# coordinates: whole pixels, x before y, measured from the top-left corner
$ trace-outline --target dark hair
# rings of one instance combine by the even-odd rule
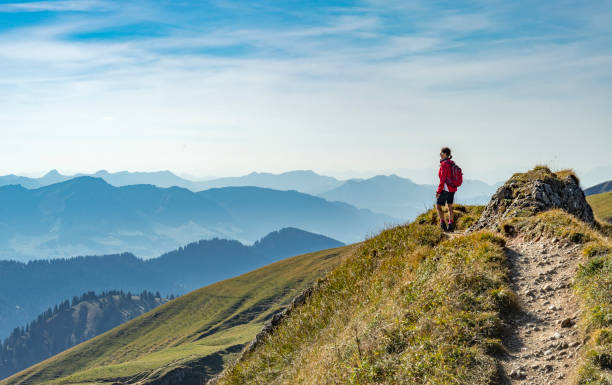
[[[451,152],[450,148],[446,147],[444,147],[441,149],[441,153],[447,154],[445,155],[450,158],[451,156]]]

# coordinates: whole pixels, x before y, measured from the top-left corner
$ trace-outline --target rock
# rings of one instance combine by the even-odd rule
[[[553,371],[553,366],[550,364],[548,364],[543,367],[545,368],[543,368],[546,373],[549,373]]]
[[[516,174],[497,190],[487,205],[481,217],[469,230],[473,231],[488,228],[497,228],[505,220],[530,213],[534,214],[556,208],[562,209],[591,225],[595,223],[593,212],[586,200],[584,193],[580,187],[578,181],[574,176],[570,175],[562,179],[545,168],[541,168],[525,174]],[[514,235],[515,230],[510,224],[503,230],[510,235]]]
[[[551,338],[551,339],[556,340],[561,338],[562,337],[560,333],[559,332],[555,332]]]
[[[561,327],[564,328],[568,328],[573,326],[574,325],[574,321],[570,318],[565,318],[561,323]]]
[[[548,356],[554,352],[550,349],[547,350],[542,353],[546,356]]]

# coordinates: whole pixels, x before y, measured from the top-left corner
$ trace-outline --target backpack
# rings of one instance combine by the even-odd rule
[[[463,180],[463,176],[461,168],[457,165],[454,161],[450,160],[451,168],[451,173],[450,177],[447,182],[449,184],[456,188],[457,188],[462,185]]]

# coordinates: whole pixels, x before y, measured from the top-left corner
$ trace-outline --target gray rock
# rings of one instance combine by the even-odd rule
[[[526,212],[537,213],[557,208],[562,209],[584,221],[590,224],[595,224],[593,212],[586,200],[584,194],[577,181],[572,175],[560,180],[552,174],[548,180],[540,180],[520,181],[515,178],[509,180],[497,190],[486,207],[481,217],[469,230],[473,231],[488,228],[496,228],[505,220],[517,216],[522,215]],[[512,233],[512,229],[507,229]]]

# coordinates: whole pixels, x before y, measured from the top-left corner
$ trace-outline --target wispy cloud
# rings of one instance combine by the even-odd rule
[[[581,126],[584,135],[611,138],[605,129],[612,123],[601,107],[610,103],[612,52],[601,48],[602,29],[612,29],[586,11],[580,26],[559,16],[551,26],[530,23],[537,15],[513,16],[519,6],[481,9],[473,7],[435,8],[427,2],[364,2],[355,7],[328,5],[320,9],[278,9],[278,3],[261,3],[244,9],[235,1],[205,10],[190,2],[166,8],[156,2],[133,2],[125,8],[112,3],[58,1],[30,3],[30,8],[12,8],[15,14],[35,9],[58,12],[53,18],[0,31],[0,128],[11,137],[0,145],[0,161],[17,160],[33,165],[53,163],[60,169],[78,157],[83,168],[171,168],[190,173],[240,173],[254,168],[274,171],[289,168],[394,168],[400,162],[418,166],[429,160],[429,151],[445,137],[461,149],[476,151],[480,159],[495,158],[495,151],[524,151],[525,163],[541,161],[513,142],[516,133],[555,144],[541,150],[544,157],[570,145],[558,131],[571,129],[588,112],[590,120]],[[606,140],[595,141],[580,159],[586,166],[594,149]],[[508,143],[507,149],[487,146],[487,141]],[[166,149],[174,154],[171,160],[157,156]],[[79,14],[62,13],[82,7]],[[142,153],[135,157],[130,152],[136,147]],[[22,154],[37,154],[27,159]]]
[[[57,12],[70,11],[85,11],[97,9],[102,9],[109,5],[107,2],[98,0],[56,0],[54,1],[19,2],[4,4],[0,4],[0,12],[30,12],[53,11]]]

